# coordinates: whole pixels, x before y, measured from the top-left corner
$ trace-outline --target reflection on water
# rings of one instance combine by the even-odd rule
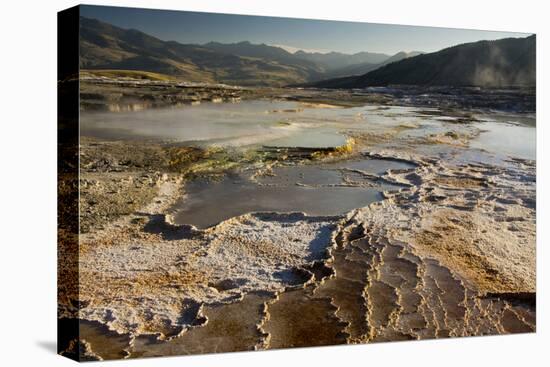
[[[464,163],[483,161],[490,155],[501,161],[508,156],[535,159],[535,138],[534,117],[526,115],[479,113],[480,122],[462,124],[442,113],[422,114],[420,109],[411,107],[386,107],[368,106],[349,108],[316,108],[295,102],[257,100],[231,104],[204,104],[179,108],[151,109],[135,112],[107,113],[83,113],[81,117],[81,134],[111,139],[138,138],[165,139],[202,145],[222,145],[241,146],[260,145],[282,147],[330,147],[343,145],[349,133],[384,133],[392,129],[399,132],[391,144],[399,144],[399,138],[419,138],[432,135],[445,136],[449,131],[457,135],[478,130],[482,131],[470,144],[471,149],[440,144],[408,145],[409,149]],[[253,211],[303,211],[311,215],[329,215],[340,214],[380,199],[380,191],[393,188],[384,186],[351,185],[345,182],[340,168],[362,170],[378,174],[388,169],[411,168],[403,164],[390,161],[361,160],[328,165],[277,168],[274,177],[263,178],[256,182],[245,174],[233,174],[216,183],[200,179],[186,183],[186,197],[175,206],[177,223],[194,224],[201,227],[210,226],[230,217]]]
[[[114,113],[104,112],[84,112],[81,116],[81,134],[107,139],[158,139],[209,145],[230,145],[234,146],[257,145],[292,147],[329,147],[345,144],[346,132],[379,132],[389,128],[403,126],[416,127],[405,129],[402,134],[411,137],[443,133],[451,129],[461,129],[452,118],[419,114],[420,109],[409,107],[386,107],[368,106],[348,108],[321,108],[305,107],[297,102],[255,100],[232,104],[220,104],[208,103],[197,106],[186,106],[178,108],[148,109],[142,111]],[[535,116],[522,114],[480,113],[479,117],[485,121],[474,126],[484,131],[470,146],[499,154],[535,159]]]
[[[185,184],[185,197],[172,208],[177,212],[174,217],[176,224],[191,224],[202,228],[214,225],[229,218],[251,212],[304,212],[310,215],[338,215],[343,214],[355,208],[362,207],[381,199],[381,192],[385,190],[395,190],[402,187],[386,184],[371,186],[345,186],[343,180],[345,173],[338,168],[349,168],[358,169],[371,173],[381,173],[390,168],[395,169],[412,168],[408,164],[378,160],[364,160],[355,162],[320,166],[287,166],[274,169],[274,176],[259,177],[256,182],[244,174],[229,175],[220,181],[214,182],[203,179],[197,179]]]
[[[493,121],[486,121],[477,125],[482,131],[478,138],[474,139],[470,145],[475,148],[482,149],[501,155],[509,156],[526,159],[536,160],[536,129],[531,126]]]
[[[346,144],[346,137],[333,129],[327,128],[321,128],[320,130],[312,131],[300,131],[286,137],[276,139],[265,142],[265,146],[282,147],[296,147],[319,148],[337,147]]]
[[[149,109],[143,111],[114,113],[102,112],[93,112],[83,113],[81,117],[81,134],[112,139],[141,138],[199,142],[223,145],[239,145],[258,144],[283,138],[302,133],[305,128],[323,128],[327,123],[326,119],[332,115],[335,119],[345,119],[350,112],[339,109],[333,110],[328,109],[300,108],[300,104],[295,102],[269,101],[249,101],[233,104],[202,104],[198,106],[187,106],[179,108]],[[308,140],[307,144],[318,145],[320,141],[325,141],[329,144],[339,144],[343,138],[333,126],[322,133],[316,131],[317,136],[301,135]],[[293,142],[301,143],[299,138]]]
[[[106,139],[155,139],[194,143],[238,146],[260,144],[271,146],[314,147],[330,147],[339,146],[345,143],[345,131],[358,131],[382,129],[405,121],[409,122],[419,120],[411,115],[414,109],[402,107],[393,107],[381,110],[371,106],[348,108],[323,108],[305,107],[296,102],[256,100],[232,104],[220,104],[208,103],[197,106],[186,106],[178,108],[148,109],[140,111],[114,113],[110,112],[82,112],[81,117],[81,134]]]

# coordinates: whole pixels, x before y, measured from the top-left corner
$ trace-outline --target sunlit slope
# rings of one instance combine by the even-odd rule
[[[493,41],[482,41],[454,46],[437,52],[420,55],[389,64],[360,76],[333,79],[311,84],[311,86],[329,88],[361,88],[371,86],[383,86],[395,84],[402,85],[474,86],[493,87],[518,86],[534,86],[536,82],[536,39],[534,35],[524,38],[510,38]]]
[[[131,29],[123,29],[92,19],[80,17],[80,65],[82,69],[127,70],[139,70],[169,75],[195,82],[220,82],[245,85],[282,85],[291,83],[308,81],[316,72],[315,65],[304,60],[296,62],[286,62],[251,56],[241,56],[226,52],[219,51],[205,46],[181,44],[173,41],[163,41],[139,31]]]

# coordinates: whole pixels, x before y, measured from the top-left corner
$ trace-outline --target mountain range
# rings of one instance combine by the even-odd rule
[[[330,78],[334,78],[348,76],[361,75],[377,69],[385,65],[422,54],[422,52],[415,51],[411,52],[400,52],[377,63],[368,61],[356,64],[353,64],[346,66],[330,70],[327,71],[326,75]]]
[[[80,69],[103,70],[135,70],[153,72],[188,81],[232,84],[247,86],[278,86],[295,85],[324,88],[362,88],[370,86],[403,85],[485,86],[492,87],[515,86],[534,86],[536,77],[536,35],[523,38],[510,38],[493,41],[481,41],[463,44],[430,53],[414,52],[400,52],[394,55],[366,52],[351,54],[336,52],[327,53],[299,51],[292,53],[281,47],[263,44],[254,44],[247,41],[226,44],[217,42],[202,44],[184,44],[174,41],[164,41],[134,29],[123,29],[95,19],[80,17]]]
[[[137,30],[120,28],[95,19],[80,17],[80,65],[81,69],[138,70],[159,73],[185,80],[199,82],[218,82],[241,85],[276,86],[317,81],[347,75],[362,74],[375,69],[390,61],[395,61],[418,54],[401,52],[394,55],[366,52],[348,54],[336,52],[324,53],[299,51],[291,53],[280,47],[263,44],[253,44],[247,41],[228,44],[210,42],[202,45],[192,44],[183,44],[173,41],[164,41]]]
[[[500,87],[515,86],[536,86],[536,36],[532,35],[525,38],[509,38],[492,41],[481,41],[463,44],[447,48],[437,52],[418,55],[385,65],[359,76],[352,76],[333,79],[310,84],[307,86],[325,88],[363,88],[371,86],[404,85]]]

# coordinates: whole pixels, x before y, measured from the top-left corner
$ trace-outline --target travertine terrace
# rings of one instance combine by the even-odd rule
[[[371,130],[341,129],[354,143],[345,149],[309,150],[261,147],[241,154],[203,150],[175,151],[173,143],[152,143],[145,148],[128,141],[82,139],[81,151],[81,216],[86,227],[79,246],[80,291],[60,290],[60,305],[64,319],[80,318],[81,343],[68,343],[66,353],[74,353],[76,349],[87,359],[104,359],[249,350],[527,332],[535,331],[535,160],[492,154],[469,146],[483,131],[474,125],[475,117],[453,114],[440,110],[389,110],[381,107],[368,110],[385,115],[390,124],[374,124]],[[334,215],[313,215],[301,212],[250,212],[228,218],[208,228],[174,222],[174,204],[187,198],[185,183],[202,176],[217,181],[229,171],[253,172],[252,177],[275,176],[275,167],[313,166],[339,171],[341,181],[330,183],[331,187],[380,188],[380,200]],[[344,165],[349,161],[402,162],[406,167],[375,173]],[[314,190],[325,183],[305,183],[303,174],[292,184]],[[97,201],[112,196],[109,206]],[[326,108],[321,104],[304,108]]]

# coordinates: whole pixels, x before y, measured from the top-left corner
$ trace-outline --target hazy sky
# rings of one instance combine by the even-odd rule
[[[81,6],[81,16],[98,19],[123,28],[133,28],[154,36],[164,41],[173,40],[182,43],[205,43],[211,41],[226,43],[245,41],[287,46],[299,49],[353,53],[361,51],[379,52],[391,54],[401,51],[415,51],[433,52],[452,45],[480,40],[489,40],[510,37],[525,37],[530,34],[517,33],[409,26],[389,25],[365,23],[250,16],[159,10],[115,7]]]

